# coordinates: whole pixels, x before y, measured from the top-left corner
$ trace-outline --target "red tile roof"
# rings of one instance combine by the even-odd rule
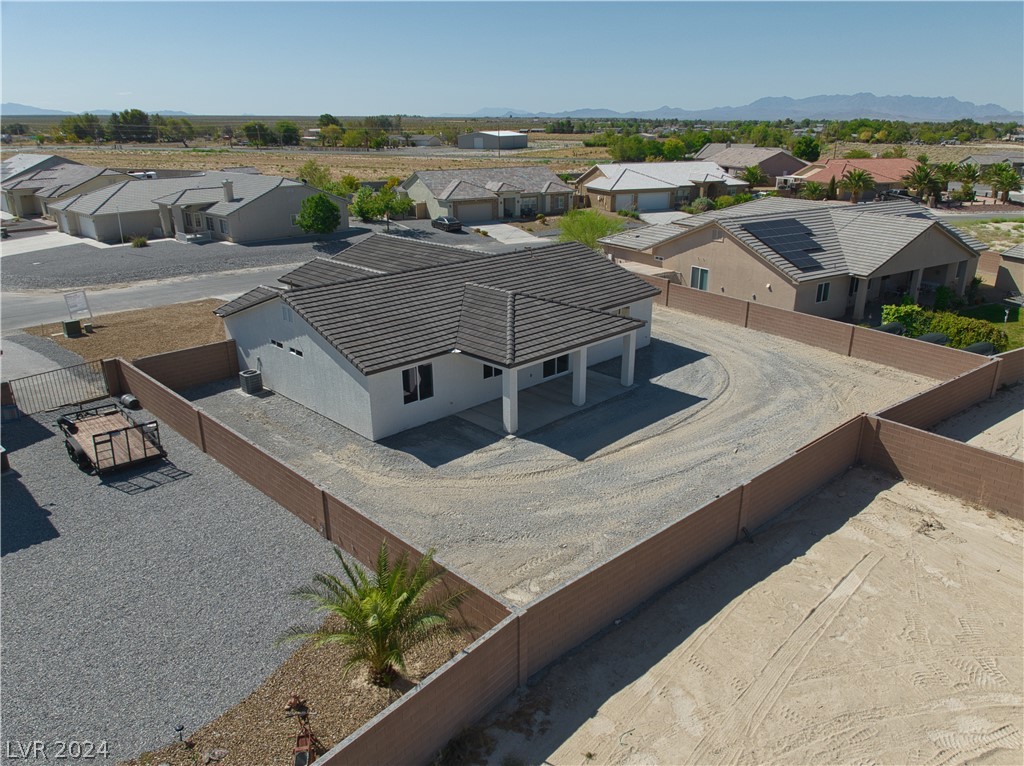
[[[878,183],[893,183],[901,181],[903,177],[909,174],[917,164],[916,160],[908,158],[889,158],[885,159],[871,158],[869,159],[834,159],[826,160],[823,167],[819,167],[821,163],[815,163],[804,172],[797,173],[806,181],[815,181],[821,183],[828,183],[833,175],[838,182],[849,169],[861,169],[870,173]]]

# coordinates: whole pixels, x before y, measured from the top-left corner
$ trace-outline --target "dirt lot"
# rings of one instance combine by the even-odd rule
[[[520,698],[512,698],[487,720],[481,739],[494,746],[488,763],[611,764],[810,763],[1015,764],[1022,763],[1022,614],[1022,524],[1006,517],[970,508],[949,497],[856,468],[798,506],[749,544],[739,545],[555,666]]]
[[[379,444],[371,443],[277,395],[255,400],[241,395],[232,381],[220,392],[208,387],[188,393],[197,404],[421,548],[436,547],[445,564],[515,603],[525,603],[729,490],[855,414],[879,409],[935,384],[928,379],[831,354],[792,342],[691,315],[655,308],[653,345],[638,354],[636,379],[642,384],[614,399],[514,439],[506,439],[455,416],[392,437]],[[617,375],[617,361],[604,371]]]
[[[1024,460],[1024,383],[997,392],[994,397],[942,422],[932,430],[941,435],[999,454]]]

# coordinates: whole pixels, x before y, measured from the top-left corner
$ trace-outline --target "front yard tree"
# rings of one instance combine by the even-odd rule
[[[564,242],[577,241],[595,250],[599,249],[598,239],[622,231],[624,227],[623,223],[607,217],[592,209],[578,209],[566,213],[561,220],[561,231],[558,237],[559,241]]]
[[[915,190],[918,195],[924,199],[934,196],[938,197],[940,193],[941,185],[935,174],[929,166],[919,162],[903,179],[909,186]]]
[[[345,577],[322,573],[314,576],[314,583],[294,591],[293,596],[309,603],[314,613],[327,616],[327,620],[317,629],[293,627],[282,636],[281,641],[310,640],[317,646],[333,643],[341,644],[349,649],[344,673],[359,665],[367,665],[371,683],[381,687],[390,687],[405,668],[405,657],[410,649],[442,631],[451,631],[449,615],[465,597],[463,592],[430,594],[439,591],[444,570],[433,563],[433,550],[427,552],[413,567],[404,553],[391,562],[386,543],[382,543],[373,572],[369,573],[361,567],[348,565],[338,548],[334,548]]]
[[[321,165],[314,159],[310,159],[301,166],[298,171],[298,175],[300,180],[320,190],[326,190],[328,185],[332,182],[330,170],[325,166]]]
[[[387,224],[386,228],[388,232],[390,228],[390,221],[393,216],[402,216],[407,214],[412,208],[414,204],[411,198],[398,193],[394,186],[385,186],[376,195],[376,208],[385,218]]]
[[[273,134],[269,127],[263,122],[255,121],[244,124],[241,129],[243,133],[250,144],[259,147],[265,146],[273,142],[274,138]]]
[[[331,124],[321,129],[320,138],[322,145],[328,145],[334,147],[341,143],[345,132],[343,128],[338,125]]]
[[[817,140],[810,136],[802,136],[795,142],[793,150],[793,155],[798,158],[810,162],[814,162],[818,160],[821,152],[820,145]]]
[[[740,173],[739,178],[747,182],[752,190],[757,186],[764,186],[768,181],[768,177],[759,165],[747,166],[742,173]]]
[[[875,188],[875,180],[869,172],[858,168],[854,168],[847,171],[843,176],[839,183],[839,188],[850,193],[850,199],[851,203],[856,203],[861,196],[866,192]]]
[[[1009,202],[1011,192],[1019,191],[1022,187],[1021,178],[1009,163],[997,163],[989,167],[984,174],[984,179],[991,185],[994,192],[1001,196],[1001,200],[1005,203]]]
[[[381,214],[377,207],[377,202],[375,196],[370,188],[366,186],[360,186],[356,191],[353,199],[349,207],[350,213],[358,217],[364,222],[369,222]]]
[[[275,132],[278,137],[280,144],[286,146],[295,146],[299,144],[300,140],[300,131],[298,127],[294,122],[288,121],[279,121],[275,127]]]
[[[826,186],[818,182],[811,181],[804,184],[800,191],[799,196],[804,199],[813,200],[824,200],[828,192]]]
[[[340,223],[341,219],[339,207],[323,193],[308,197],[303,201],[296,222],[303,231],[321,234],[327,234],[336,230]]]

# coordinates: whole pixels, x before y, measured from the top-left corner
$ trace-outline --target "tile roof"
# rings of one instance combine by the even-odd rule
[[[34,190],[37,196],[47,198],[57,197],[67,193],[83,183],[101,176],[120,177],[127,181],[132,179],[124,173],[103,168],[83,165],[76,163],[66,162],[21,174],[4,186],[9,189]]]
[[[279,282],[294,288],[301,288],[317,285],[337,283],[359,279],[381,274],[387,272],[353,265],[327,258],[317,258],[278,278]]]
[[[55,160],[62,164],[80,164],[73,161],[55,155],[26,153],[20,153],[4,158],[0,163],[0,180],[5,182],[30,171],[34,168],[45,167],[58,164]]]
[[[1003,252],[1001,255],[1015,259],[1020,259],[1024,260],[1024,244],[1018,244]]]
[[[713,155],[712,161],[725,168],[746,167],[757,165],[780,154],[784,155],[798,166],[807,165],[804,161],[794,157],[784,149],[778,148],[747,147],[734,145],[733,147],[721,150]]]
[[[725,143],[707,143],[693,156],[698,160],[711,160],[716,153],[723,151],[729,148],[736,148],[751,149],[756,148],[756,144],[751,144],[733,143],[729,144]]]
[[[685,234],[687,230],[673,224],[659,224],[639,228],[631,229],[599,239],[599,243],[643,251]]]
[[[805,180],[828,184],[833,175],[839,182],[848,170],[861,169],[870,173],[877,183],[899,183],[910,173],[917,164],[916,160],[908,158],[872,158],[868,159],[830,159],[812,164],[793,174]]]
[[[279,177],[217,171],[209,171],[188,177],[157,179],[141,179],[114,185],[82,195],[69,204],[66,200],[61,208],[87,215],[98,215],[153,210],[158,208],[157,199],[166,204],[198,204],[211,205],[206,211],[218,215],[229,215],[259,197],[283,186],[301,186],[302,184]],[[223,199],[222,181],[231,181],[233,186],[233,199],[230,203]]]
[[[642,325],[642,321],[620,317],[610,311],[657,294],[658,290],[581,244],[567,243],[496,255],[465,251],[463,260],[341,282],[287,290],[280,297],[360,371],[368,375],[429,359],[457,349],[502,366],[557,355],[586,343],[621,334]],[[393,251],[378,262],[423,262],[438,254],[435,246],[395,237],[376,235],[340,254],[346,260],[362,260],[377,251]],[[488,328],[473,326],[483,322],[490,323]]]
[[[1013,164],[1020,164],[1024,163],[1024,148],[1012,148],[1005,152],[990,152],[973,154],[964,159],[960,164],[970,163],[985,167],[994,164],[1004,163]]]
[[[543,167],[510,167],[506,168],[486,168],[422,171],[415,172],[402,186],[407,189],[418,179],[423,182],[437,199],[492,199],[498,195],[488,186],[492,184],[505,185],[522,193],[572,193],[572,189],[550,170]]]
[[[730,186],[747,186],[745,182],[728,175],[722,167],[713,162],[664,162],[662,163],[638,163],[600,164],[595,166],[604,177],[597,177],[585,184],[586,188],[604,191],[625,191],[651,189],[669,189],[689,186],[709,182],[720,182]]]
[[[856,205],[841,202],[815,201],[770,197],[740,205],[699,215],[668,226],[684,233],[715,223],[796,282],[846,275],[869,277],[897,253],[928,229],[936,226],[944,230],[967,249],[979,254],[985,247],[980,241],[950,225],[927,209],[908,201],[878,202]],[[617,235],[601,242],[639,250],[646,248],[630,245],[628,238]],[[659,242],[669,241],[671,232],[665,232]],[[658,231],[646,235],[653,240],[659,237]]]
[[[262,303],[279,296],[283,292],[282,288],[264,286],[260,285],[230,302],[221,306],[214,310],[215,314],[222,317],[229,316],[243,310]]]

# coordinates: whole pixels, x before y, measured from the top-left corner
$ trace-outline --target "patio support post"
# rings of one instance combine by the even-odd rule
[[[858,288],[855,294],[855,303],[853,317],[853,322],[861,322],[864,318],[866,306],[868,289],[867,287],[868,279],[864,278],[860,278],[858,284]]]
[[[507,433],[514,434],[518,429],[518,369],[507,369],[502,376],[502,396],[503,424]]]
[[[570,358],[570,362],[572,374],[572,403],[576,406],[582,406],[586,400],[587,364],[587,347],[582,348],[571,352]]]
[[[956,275],[957,275],[958,262],[952,262],[946,266],[945,275],[943,285],[948,286],[956,284],[956,288],[955,291],[959,297],[963,297],[963,286],[957,283]]]
[[[917,304],[920,294],[920,290],[923,274],[923,269],[916,269],[912,274],[910,289],[909,293],[913,301]]]
[[[627,387],[633,385],[635,362],[636,340],[636,332],[635,330],[622,337],[622,349],[621,372],[620,381],[621,385]]]
[[[178,233],[185,234],[187,230],[185,223],[184,216],[182,208],[178,206],[171,207],[171,213],[173,221],[174,236]],[[168,236],[171,236],[170,232]]]

